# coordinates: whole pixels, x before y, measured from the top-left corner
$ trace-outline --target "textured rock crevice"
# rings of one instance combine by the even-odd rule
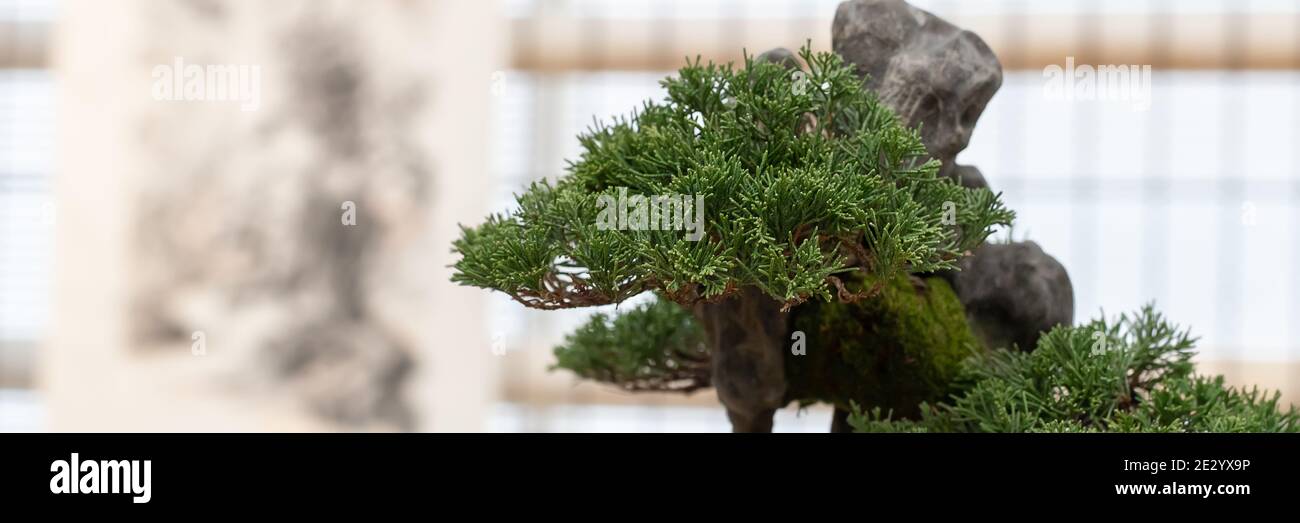
[[[957,165],[956,156],[967,147],[976,122],[1002,83],[1002,67],[993,52],[978,36],[900,0],[855,0],[839,4],[833,23],[832,38],[834,51],[856,66],[867,87],[878,95],[908,127],[920,127],[922,139],[931,155],[942,162],[940,174],[958,179],[967,187],[983,187],[987,185],[977,168]]]

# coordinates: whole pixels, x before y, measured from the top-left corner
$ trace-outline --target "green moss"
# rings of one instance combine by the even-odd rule
[[[848,410],[852,401],[865,408],[878,407],[898,418],[918,417],[920,402],[935,402],[946,397],[964,359],[981,349],[967,323],[962,305],[947,282],[937,277],[921,279],[902,275],[890,280],[858,282],[850,287],[880,284],[880,295],[854,303],[815,303],[796,308],[792,318],[793,330],[805,332],[806,355],[785,354],[789,399],[801,403],[826,402]]]

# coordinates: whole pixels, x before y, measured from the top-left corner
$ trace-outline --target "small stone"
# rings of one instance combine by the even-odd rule
[[[1059,325],[1071,325],[1073,320],[1074,300],[1071,282],[1065,268],[1054,258],[1044,252],[1034,241],[1003,244],[985,243],[970,256],[958,262],[961,270],[947,274],[964,307],[972,328],[988,348],[1009,348],[1013,344],[1026,351],[1035,349],[1040,334]]]
[[[956,180],[963,186],[969,188],[976,188],[989,187],[980,169],[974,166],[956,164],[950,176]]]
[[[774,63],[791,70],[802,70],[802,65],[795,53],[785,48],[775,48],[759,55],[755,61],[762,61]]]

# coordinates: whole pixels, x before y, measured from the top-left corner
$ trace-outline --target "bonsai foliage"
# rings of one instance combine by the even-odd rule
[[[793,72],[775,64],[746,57],[743,69],[694,61],[661,83],[668,95],[661,102],[648,102],[630,116],[594,126],[579,138],[583,152],[558,182],[536,182],[517,198],[518,209],[464,230],[453,249],[460,254],[453,281],[503,292],[530,308],[553,309],[617,303],[649,290],[683,306],[726,297],[753,285],[787,308],[809,300],[859,300],[880,291],[878,287],[854,293],[844,287],[842,275],[858,270],[880,282],[894,275],[952,269],[957,258],[985,239],[995,225],[1009,223],[1014,216],[992,192],[965,188],[937,175],[938,162],[929,160],[916,130],[903,128],[835,53],[816,53],[801,51],[809,70]],[[658,212],[657,201],[676,201],[682,195],[675,214]],[[684,233],[684,220],[703,229]]]
[[[567,337],[564,343],[555,349],[557,362],[553,368],[565,368],[584,378],[616,385],[631,391],[665,391],[690,392],[710,385],[711,360],[701,327],[685,309],[671,302],[656,300],[624,312],[612,319],[602,313],[594,314],[588,322]]]
[[[850,417],[850,424],[859,432],[937,431],[978,432],[1300,432],[1300,415],[1294,407],[1279,412],[1279,394],[1267,395],[1256,389],[1242,390],[1224,386],[1223,377],[1195,376],[1192,359],[1194,340],[1148,306],[1133,316],[1122,315],[1113,323],[1101,319],[1076,327],[1059,327],[1041,336],[1036,350],[1030,353],[1000,350],[986,352],[968,360],[958,386],[961,390],[946,403],[924,407],[921,421],[896,420],[879,408],[859,409]]]
[[[902,275],[882,283],[876,297],[847,304],[813,302],[793,309],[792,328],[806,334],[806,354],[784,357],[789,399],[804,405],[825,401],[848,411],[853,403],[886,409],[897,415],[919,417],[921,403],[945,398],[965,359],[983,349],[967,325],[962,306],[946,281],[939,277],[917,278]],[[625,310],[613,317],[598,313],[555,348],[557,362],[552,368],[566,369],[581,377],[635,391],[691,392],[711,385],[711,358],[701,326],[689,311],[671,302],[658,300]],[[867,284],[850,277],[844,285],[855,290]]]

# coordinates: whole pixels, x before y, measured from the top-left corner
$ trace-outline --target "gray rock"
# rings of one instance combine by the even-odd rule
[[[977,167],[969,165],[954,164],[954,168],[947,175],[953,177],[962,185],[969,188],[974,188],[989,187],[981,171]]]
[[[755,61],[762,61],[771,62],[791,70],[802,70],[802,65],[795,53],[785,48],[775,48],[759,55]]]
[[[967,145],[976,122],[1002,82],[1001,65],[989,47],[978,36],[900,0],[850,0],[839,5],[833,24],[833,49],[849,62],[855,65],[865,84],[909,126],[921,126],[922,139],[931,155],[942,162],[941,174],[956,179],[966,187],[988,187],[979,168],[957,164],[954,159]],[[1032,242],[983,245],[960,263],[963,270],[948,274],[975,330],[991,348],[1014,345],[1032,351],[1041,332],[1073,320],[1073,291],[1064,267]]]
[[[989,348],[1009,347],[1014,344],[1023,350],[1033,350],[1041,333],[1059,325],[1069,325],[1073,322],[1074,300],[1071,282],[1065,268],[1032,241],[1004,244],[983,244],[973,254],[959,262],[960,270],[947,275],[966,310],[967,317],[976,333]]]
[[[973,176],[955,164],[955,158],[968,144],[972,130],[987,104],[1002,83],[1002,68],[993,52],[978,36],[900,0],[853,0],[840,4],[835,15],[832,35],[833,49],[865,76],[866,85],[910,127],[920,125],[922,138],[931,155],[942,162],[941,174],[955,178],[960,176],[964,185],[973,187],[984,186],[982,176]]]

